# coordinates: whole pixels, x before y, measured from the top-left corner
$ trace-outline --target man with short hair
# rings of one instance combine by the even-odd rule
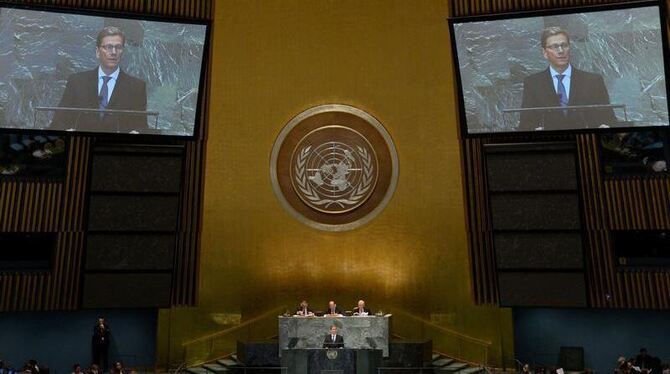
[[[306,300],[302,300],[298,307],[297,306],[296,315],[303,316],[314,316],[314,315],[313,311],[309,308],[308,302]]]
[[[72,74],[68,78],[65,90],[57,107],[83,109],[120,110],[146,111],[147,102],[146,83],[141,79],[128,75],[119,67],[125,50],[125,35],[118,27],[108,26],[100,31],[97,37],[96,56],[99,63],[98,67],[92,70]],[[51,124],[51,129],[88,131],[99,132],[142,133],[148,129],[146,115],[141,115],[117,113],[99,113],[68,111],[56,111]]]
[[[337,334],[337,325],[331,325],[330,329],[330,333],[325,338],[323,344],[323,348],[344,348],[344,343],[343,336]]]
[[[110,344],[111,331],[109,327],[106,323],[104,316],[99,316],[93,328],[92,343],[92,363],[100,367],[103,372],[107,371],[109,346]]]
[[[354,315],[363,316],[367,316],[371,313],[369,309],[365,307],[365,301],[363,300],[359,300],[356,309],[355,307],[353,313]]]
[[[581,128],[608,127],[617,122],[612,108],[569,109],[570,106],[610,104],[608,93],[602,75],[586,72],[575,68],[571,63],[571,47],[569,34],[564,30],[558,27],[549,27],[543,31],[541,36],[542,52],[549,65],[547,69],[527,77],[524,81],[524,87],[521,108],[532,108],[551,107],[555,108],[566,107],[565,110],[558,109],[526,111],[520,113],[519,131],[552,130],[561,130]]]
[[[343,314],[336,304],[332,299],[331,301],[329,301],[327,310],[325,314],[327,316],[342,316]]]

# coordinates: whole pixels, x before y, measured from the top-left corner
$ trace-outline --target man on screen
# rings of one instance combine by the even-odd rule
[[[96,57],[99,62],[99,66],[92,70],[73,74],[68,78],[65,90],[58,106],[67,108],[146,111],[147,100],[146,89],[146,84],[143,80],[131,76],[122,71],[119,66],[122,58],[125,46],[125,35],[118,27],[109,26],[102,29],[97,36]],[[80,111],[56,111],[51,124],[51,129],[91,131],[99,132],[142,133],[147,131],[147,120],[146,115],[137,115],[121,113],[104,113]]]
[[[543,56],[549,62],[549,67],[543,71],[529,76],[524,81],[523,97],[521,108],[553,107],[557,109],[526,111],[521,111],[519,129],[521,131],[550,130],[560,130],[581,128],[608,127],[617,122],[612,107],[602,108],[569,108],[573,106],[610,104],[608,93],[601,75],[582,71],[572,66],[570,58],[570,38],[568,33],[559,27],[549,27],[542,32],[541,39]],[[562,111],[561,107],[567,108]]]

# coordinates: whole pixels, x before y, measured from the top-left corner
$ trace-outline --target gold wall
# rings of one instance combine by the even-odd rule
[[[246,319],[281,305],[293,306],[303,297],[319,309],[332,297],[344,308],[351,308],[359,298],[365,298],[374,310],[383,307],[419,311],[423,317],[468,335],[493,342],[492,359],[513,358],[512,318],[509,310],[473,305],[469,272],[455,86],[448,28],[449,4],[443,0],[253,0],[242,1],[216,0],[213,27],[213,62],[206,164],[198,308],[162,310],[159,319],[158,366],[180,361],[180,343]],[[270,183],[269,162],[272,145],[281,128],[296,114],[308,108],[325,103],[344,103],[363,109],[381,121],[393,138],[399,155],[399,178],[397,190],[386,209],[373,222],[351,232],[324,233],[303,225],[284,211],[275,197]]]

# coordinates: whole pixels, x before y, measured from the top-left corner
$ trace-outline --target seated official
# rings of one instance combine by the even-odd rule
[[[353,310],[353,315],[360,316],[367,316],[372,314],[369,309],[365,307],[365,301],[363,300],[359,300],[357,305]]]
[[[342,311],[338,308],[335,302],[331,300],[332,301],[329,301],[328,307],[324,315],[325,316],[343,316],[343,315]]]
[[[337,334],[337,326],[333,325],[330,328],[330,334],[325,337],[323,344],[323,348],[344,348],[344,343],[343,336]]]
[[[301,316],[314,316],[314,312],[310,309],[307,301],[306,300],[302,300],[300,304],[298,306],[295,314]]]

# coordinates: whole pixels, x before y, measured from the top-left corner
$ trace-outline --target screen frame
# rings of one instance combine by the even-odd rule
[[[454,25],[467,23],[550,16],[607,11],[648,7],[658,7],[659,12],[661,35],[665,79],[667,108],[670,116],[670,57],[670,48],[668,44],[667,7],[664,1],[658,0],[643,0],[627,3],[622,3],[591,5],[562,8],[556,8],[508,13],[502,13],[482,15],[449,17],[448,19],[453,67],[456,80],[456,93],[460,138],[504,137],[517,136],[533,137],[537,136],[598,133],[613,133],[670,128],[670,124],[666,126],[628,126],[604,128],[580,128],[560,130],[525,131],[506,131],[471,133],[468,130],[462,81]]]
[[[205,26],[205,38],[203,42],[203,52],[198,87],[197,106],[194,121],[193,133],[189,135],[150,134],[137,134],[89,131],[82,130],[70,131],[43,129],[14,128],[0,127],[0,133],[23,134],[27,135],[52,134],[63,136],[83,136],[101,138],[110,138],[128,141],[132,140],[143,141],[157,141],[170,139],[175,140],[193,140],[203,138],[204,134],[209,106],[208,103],[203,102],[205,98],[205,89],[209,90],[209,70],[211,63],[211,44],[212,20],[203,18],[190,17],[168,16],[153,14],[146,14],[129,11],[69,8],[65,6],[60,6],[36,4],[23,4],[11,3],[4,0],[0,0],[0,12],[5,8],[66,14],[145,21]]]

